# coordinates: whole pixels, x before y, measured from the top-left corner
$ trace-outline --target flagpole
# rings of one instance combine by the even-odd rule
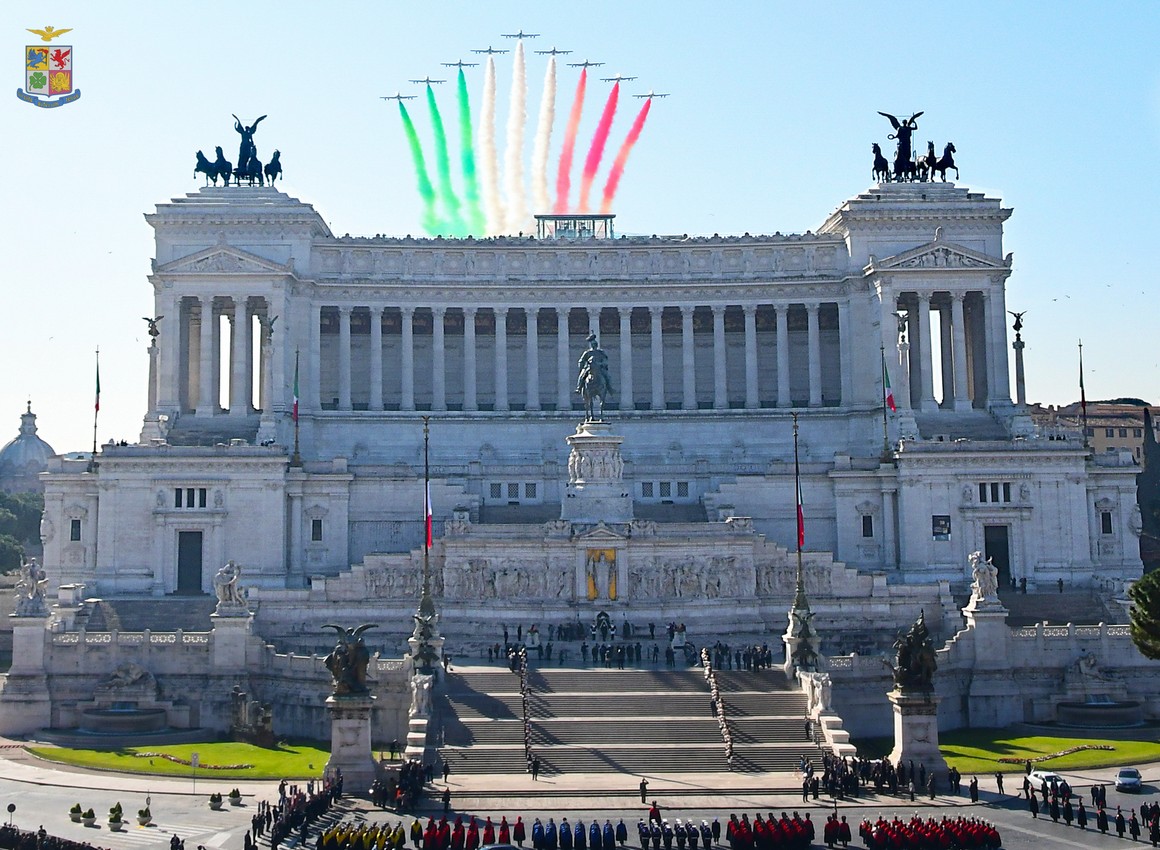
[[[429,426],[430,416],[422,416],[424,444],[423,448],[424,464],[424,537],[422,588],[422,594],[419,611],[421,615],[428,616],[435,614],[435,609],[430,590],[430,579],[429,556],[431,541],[431,525],[432,521],[430,499],[429,446]]]
[[[884,352],[884,345],[880,344],[880,353],[882,368],[882,414],[883,436],[883,453],[884,457],[888,456],[890,451],[888,434],[887,399],[887,380],[888,382]]]
[[[796,572],[795,600],[794,605],[795,609],[807,607],[805,600],[802,550],[804,539],[804,522],[800,478],[800,469],[798,435],[798,415],[795,411],[792,415],[793,420],[794,466],[796,540],[797,541],[796,556],[797,561]]]
[[[299,361],[300,351],[296,347],[295,358],[295,364],[293,410],[292,410],[294,426],[294,447],[291,462],[291,467],[302,467],[302,460],[300,454],[299,429],[299,386],[298,382],[299,378]]]
[[[1078,341],[1079,354],[1079,371],[1081,398],[1081,408],[1083,439],[1083,444],[1085,449],[1089,447],[1087,409],[1086,397],[1083,378],[1082,345],[1082,339]]]
[[[88,469],[89,473],[95,471],[97,464],[97,446],[98,418],[100,406],[100,386],[99,363],[99,345],[95,351],[96,365],[96,387],[94,407],[94,417],[93,432],[92,451]]]

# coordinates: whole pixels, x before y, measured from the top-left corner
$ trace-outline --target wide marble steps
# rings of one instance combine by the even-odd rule
[[[534,669],[529,676],[530,740],[545,773],[641,773],[712,772],[729,770],[717,721],[712,715],[708,688],[700,669],[676,670]],[[439,751],[454,773],[518,773],[526,770],[518,677],[506,670],[469,668],[451,672],[438,701],[443,744]],[[803,736],[804,696],[789,689],[780,671],[736,672],[718,673],[735,745],[733,770],[754,771],[794,771],[803,755],[818,760],[821,751]]]

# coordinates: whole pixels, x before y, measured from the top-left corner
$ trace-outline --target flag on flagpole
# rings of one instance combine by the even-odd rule
[[[887,365],[883,353],[882,360],[882,365],[885,403],[891,412],[896,412],[896,405],[890,382]]]
[[[293,390],[292,420],[297,424],[299,417],[299,366],[298,353],[296,352],[295,368]]]
[[[433,542],[433,527],[432,506],[431,502],[429,481],[425,481],[425,544],[427,549],[431,549]]]
[[[1079,347],[1079,385],[1081,393],[1081,409],[1082,415],[1086,417],[1086,398],[1084,384],[1082,354],[1082,342]]]
[[[94,411],[99,413],[100,405],[100,394],[101,390],[100,385],[99,358],[99,354],[96,363],[96,372],[95,395]]]
[[[804,546],[805,538],[804,516],[802,495],[801,491],[800,480],[796,481],[796,510],[797,526],[798,548],[800,549]]]

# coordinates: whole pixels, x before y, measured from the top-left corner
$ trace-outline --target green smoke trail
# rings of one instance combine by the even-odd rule
[[[459,68],[457,87],[460,130],[461,158],[466,206],[466,215],[473,235],[482,236],[485,231],[485,221],[480,200],[479,185],[477,180],[470,107],[464,70]]]
[[[435,156],[439,187],[439,196],[444,213],[444,220],[446,227],[445,235],[454,236],[466,236],[466,230],[460,210],[460,202],[452,187],[449,156],[446,136],[442,119],[437,104],[432,86],[428,83],[426,95],[432,123],[435,148]]]
[[[436,212],[436,198],[434,189],[429,179],[420,141],[412,121],[404,104],[400,100],[399,108],[405,131],[411,151],[416,172],[419,192],[424,208],[421,223],[428,235],[437,235],[442,227]]]

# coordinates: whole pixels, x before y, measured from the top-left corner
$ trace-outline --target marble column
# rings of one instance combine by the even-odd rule
[[[757,409],[760,405],[758,378],[758,359],[756,325],[756,317],[757,305],[749,304],[743,306],[744,324],[745,382],[745,409]]]
[[[964,314],[964,292],[952,293],[952,342],[954,354],[953,372],[954,384],[954,410],[970,410],[972,406],[967,378],[966,345],[966,330]]]
[[[339,360],[339,400],[338,409],[342,411],[348,411],[352,410],[351,391],[351,320],[352,306],[339,306],[339,348],[338,352]]]
[[[464,307],[464,351],[464,376],[463,380],[464,392],[464,411],[478,411],[477,388],[477,368],[476,361],[477,357],[475,328],[476,312],[475,307]]]
[[[215,415],[217,404],[212,394],[216,383],[213,379],[213,345],[215,336],[214,331],[213,296],[200,297],[199,372],[198,401],[196,411],[196,416],[210,416]]]
[[[305,408],[315,412],[321,409],[321,317],[322,309],[321,305],[311,305],[310,354],[305,370],[307,391]],[[300,405],[300,418],[302,410]]]
[[[695,361],[693,319],[695,307],[691,305],[684,305],[680,307],[682,323],[682,410],[697,410],[695,371]]]
[[[975,363],[979,362],[981,349],[981,358],[985,364],[984,388],[981,396],[988,407],[993,399],[993,385],[996,372],[994,347],[990,344],[992,335],[991,330],[992,323],[991,316],[993,305],[989,292],[985,290],[980,293],[980,309],[978,321],[979,332],[975,340],[981,339],[981,345],[974,348]]]
[[[809,407],[820,407],[822,403],[821,370],[820,335],[819,314],[820,304],[806,304],[807,314],[808,340],[809,392]]]
[[[509,411],[507,361],[507,307],[495,307],[494,311],[495,321],[495,367],[494,371],[495,381],[495,399],[494,410],[499,411]]]
[[[573,386],[571,378],[570,361],[569,319],[570,307],[557,307],[557,410],[562,411],[570,410],[572,405],[572,392]]]
[[[445,307],[432,307],[432,410],[440,412],[447,410],[446,397],[445,329]]]
[[[167,322],[159,323],[162,332],[158,340],[160,345],[157,406],[153,412],[172,414],[181,410],[182,406],[180,383],[180,377],[183,373],[182,360],[187,356],[181,348],[183,314],[182,301],[178,296],[167,299],[163,307],[159,304],[156,308],[156,314],[171,317]]]
[[[541,409],[540,397],[539,374],[538,314],[538,308],[528,305],[524,310],[526,318],[526,383],[527,387],[525,409],[529,411],[537,411]]]
[[[789,305],[780,305],[776,308],[776,340],[777,372],[777,407],[782,408],[788,408],[792,406],[789,375],[790,366],[788,328],[788,315]]]
[[[988,377],[988,390],[990,399],[996,403],[1010,403],[1011,397],[1009,363],[1005,347],[1006,333],[1006,317],[1005,294],[1002,277],[997,280],[993,278],[990,301],[991,310],[989,316],[987,345],[994,350],[993,361],[995,368],[993,375]]]
[[[631,307],[618,307],[619,329],[620,374],[619,379],[619,409],[623,411],[635,410],[632,367]]]
[[[600,308],[587,307],[589,334],[595,334],[599,340],[600,334]]]
[[[663,306],[652,306],[648,308],[650,313],[650,343],[651,365],[651,410],[656,411],[662,411],[666,409],[666,401],[664,383],[662,322]]]
[[[849,302],[844,300],[837,303],[839,330],[840,380],[840,403],[844,406],[850,405],[854,399],[853,377],[853,358],[851,354],[851,324],[849,318]]]
[[[246,367],[250,364],[251,354],[248,350],[250,341],[248,309],[244,299],[235,300],[231,320],[231,365],[230,388],[230,414],[234,416],[246,416],[249,412],[251,399],[249,374]]]
[[[919,361],[917,365],[919,374],[919,409],[924,411],[935,410],[939,407],[934,399],[933,380],[933,358],[931,342],[930,295],[926,293],[919,293],[917,297],[917,327],[919,342]],[[916,324],[913,320],[910,324],[912,336]]]
[[[369,409],[375,411],[383,411],[383,379],[382,306],[371,306],[369,310],[370,332],[370,382]]]
[[[714,404],[714,409],[720,410],[728,408],[725,333],[725,315],[726,307],[722,305],[716,305],[712,307],[713,321]]]
[[[943,393],[941,407],[948,409],[953,408],[954,391],[953,364],[951,315],[949,307],[940,307],[938,311],[940,319],[941,365],[942,377],[942,389]]]
[[[414,352],[413,321],[414,307],[406,306],[400,308],[401,316],[401,396],[400,409],[404,411],[415,411],[414,384]]]

